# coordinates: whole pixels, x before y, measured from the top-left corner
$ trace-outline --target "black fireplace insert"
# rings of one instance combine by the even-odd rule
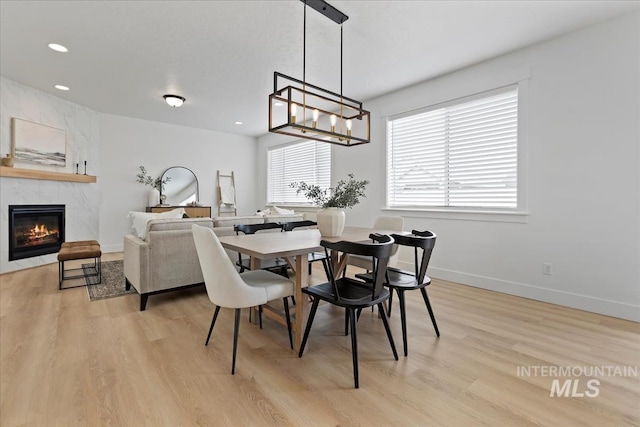
[[[61,245],[65,240],[65,205],[9,205],[9,261],[16,260],[59,252]]]

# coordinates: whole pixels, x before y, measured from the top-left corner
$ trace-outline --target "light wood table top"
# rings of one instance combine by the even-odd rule
[[[250,235],[226,236],[218,238],[223,247],[260,259],[284,258],[324,250],[320,243],[322,239],[330,242],[347,241],[357,242],[362,241],[368,241],[371,233],[389,234],[402,232],[387,230],[377,230],[361,227],[346,227],[340,237],[322,237],[317,229],[294,230],[289,232],[275,233],[258,233]]]

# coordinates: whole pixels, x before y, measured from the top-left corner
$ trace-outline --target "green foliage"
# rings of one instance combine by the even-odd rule
[[[170,181],[172,177],[168,177],[163,180],[162,181],[161,177],[154,178],[147,174],[146,168],[143,166],[139,166],[140,172],[136,176],[136,182],[151,186],[159,190],[160,191],[164,191],[164,185]]]
[[[354,174],[348,174],[349,181],[340,180],[334,188],[321,189],[318,185],[310,185],[304,182],[292,182],[289,187],[296,188],[297,195],[302,192],[306,198],[313,202],[317,206],[325,207],[351,208],[360,202],[359,197],[365,197],[365,190],[370,181],[366,180],[359,181],[354,179]]]

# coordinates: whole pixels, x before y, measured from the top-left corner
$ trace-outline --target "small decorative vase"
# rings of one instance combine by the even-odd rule
[[[153,207],[157,206],[160,202],[160,192],[155,188],[153,188],[149,190],[148,195],[148,206]]]
[[[14,157],[9,154],[7,154],[6,157],[2,158],[1,165],[4,166],[9,167],[13,167],[14,163]]]
[[[318,211],[316,220],[320,231],[322,237],[337,237],[341,235],[344,229],[346,216],[344,210],[340,208],[330,207]]]

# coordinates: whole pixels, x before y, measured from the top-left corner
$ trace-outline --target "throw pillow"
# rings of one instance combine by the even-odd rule
[[[274,205],[273,209],[277,214],[282,215],[294,214],[295,212],[294,210],[290,210],[282,208],[279,208],[275,206]]]
[[[183,207],[160,213],[154,213],[130,211],[127,215],[132,218],[132,228],[135,232],[135,235],[144,240],[146,236],[146,229],[148,221],[152,219],[163,218],[182,218],[185,212]]]

